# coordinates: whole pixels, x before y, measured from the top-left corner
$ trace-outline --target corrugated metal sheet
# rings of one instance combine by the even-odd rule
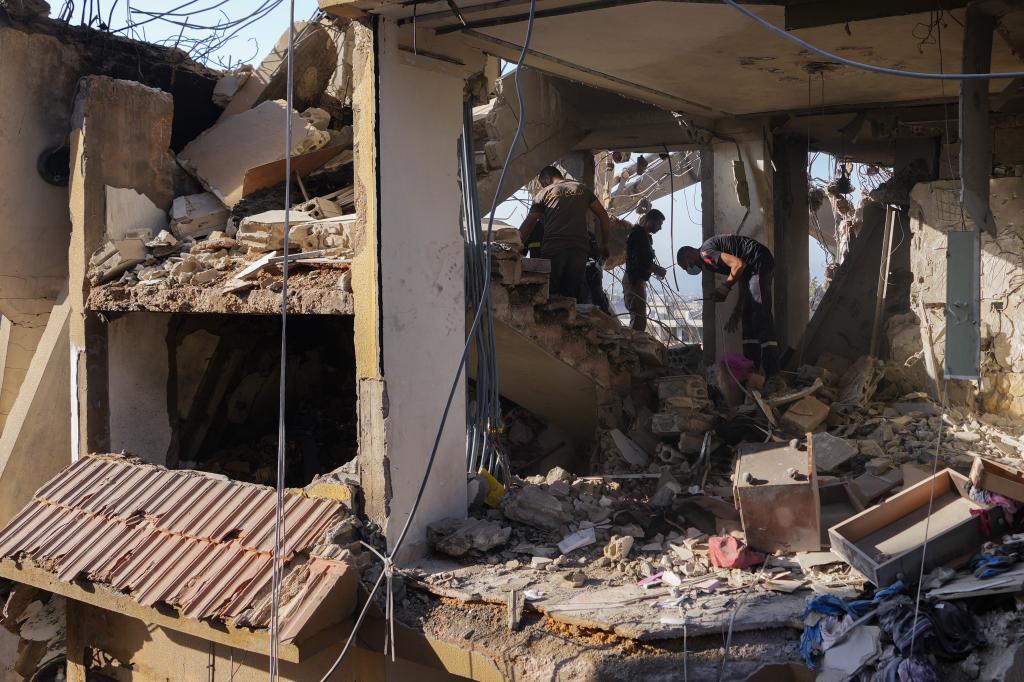
[[[115,456],[88,456],[71,465],[37,491],[32,501],[0,532],[0,558],[27,560],[67,581],[86,580],[129,594],[141,604],[151,606],[162,603],[177,607],[184,617],[233,621],[270,590],[274,536],[275,491],[268,487],[227,480],[199,472],[171,470]],[[348,518],[347,510],[337,501],[287,494],[284,518],[286,562],[323,542],[327,532]],[[252,623],[255,627],[267,627],[265,618]]]

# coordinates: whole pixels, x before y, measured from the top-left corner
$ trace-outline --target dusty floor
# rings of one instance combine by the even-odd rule
[[[682,640],[638,642],[598,630],[591,630],[554,622],[538,614],[526,613],[517,631],[508,632],[505,609],[485,604],[469,605],[446,599],[439,599],[415,590],[407,590],[397,614],[403,622],[421,627],[429,635],[452,642],[471,642],[474,648],[483,650],[503,664],[506,678],[532,680],[706,680],[711,679],[742,680],[765,662],[799,661],[799,633],[790,629],[777,629],[746,633],[734,633],[723,673],[726,634]]]

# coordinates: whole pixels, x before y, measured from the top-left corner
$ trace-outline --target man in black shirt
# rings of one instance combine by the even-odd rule
[[[667,270],[656,263],[652,235],[661,230],[665,217],[661,211],[653,209],[643,215],[627,237],[625,274],[622,281],[624,301],[627,309],[630,313],[630,327],[638,331],[645,331],[647,322],[646,287],[652,273],[660,278],[665,276]]]
[[[689,246],[680,248],[677,254],[678,264],[690,274],[696,275],[706,271],[727,276],[725,281],[716,287],[714,298],[715,302],[724,302],[736,281],[744,282],[739,303],[742,313],[742,331],[744,356],[753,361],[756,369],[764,369],[766,377],[774,377],[779,371],[778,347],[772,309],[772,287],[774,259],[767,247],[751,238],[739,235],[719,235],[708,240],[698,249]],[[735,324],[735,310],[730,324]]]

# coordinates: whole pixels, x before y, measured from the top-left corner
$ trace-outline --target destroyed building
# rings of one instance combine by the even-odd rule
[[[996,0],[578,2],[318,0],[318,14],[289,28],[261,64],[220,71],[181,52],[51,16],[44,2],[0,0],[0,595],[0,678],[7,679],[430,679],[1015,679],[1021,675],[1024,461],[1024,6]],[[727,324],[734,299],[715,304],[716,277],[705,272],[699,315],[664,293],[657,330],[634,331],[616,313],[551,292],[551,261],[525,255],[518,231],[491,212],[552,163],[591,188],[613,218],[604,283],[621,276],[627,233],[653,201],[699,185],[701,238],[737,233],[758,239],[775,255],[774,311],[785,383],[770,383],[742,358],[742,335]],[[809,237],[830,253],[826,289],[809,302]],[[812,177],[816,154],[836,159],[823,183]]]

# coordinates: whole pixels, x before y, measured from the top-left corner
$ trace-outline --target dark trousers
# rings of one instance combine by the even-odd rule
[[[744,293],[745,297],[742,316],[743,355],[752,361],[757,369],[763,368],[766,377],[772,377],[779,372],[779,354],[772,308],[772,296],[773,272],[769,267],[756,272],[749,278]]]
[[[578,298],[585,281],[585,275],[587,256],[587,251],[583,249],[567,248],[542,248],[542,257],[551,260],[551,270],[549,288],[549,294]]]

